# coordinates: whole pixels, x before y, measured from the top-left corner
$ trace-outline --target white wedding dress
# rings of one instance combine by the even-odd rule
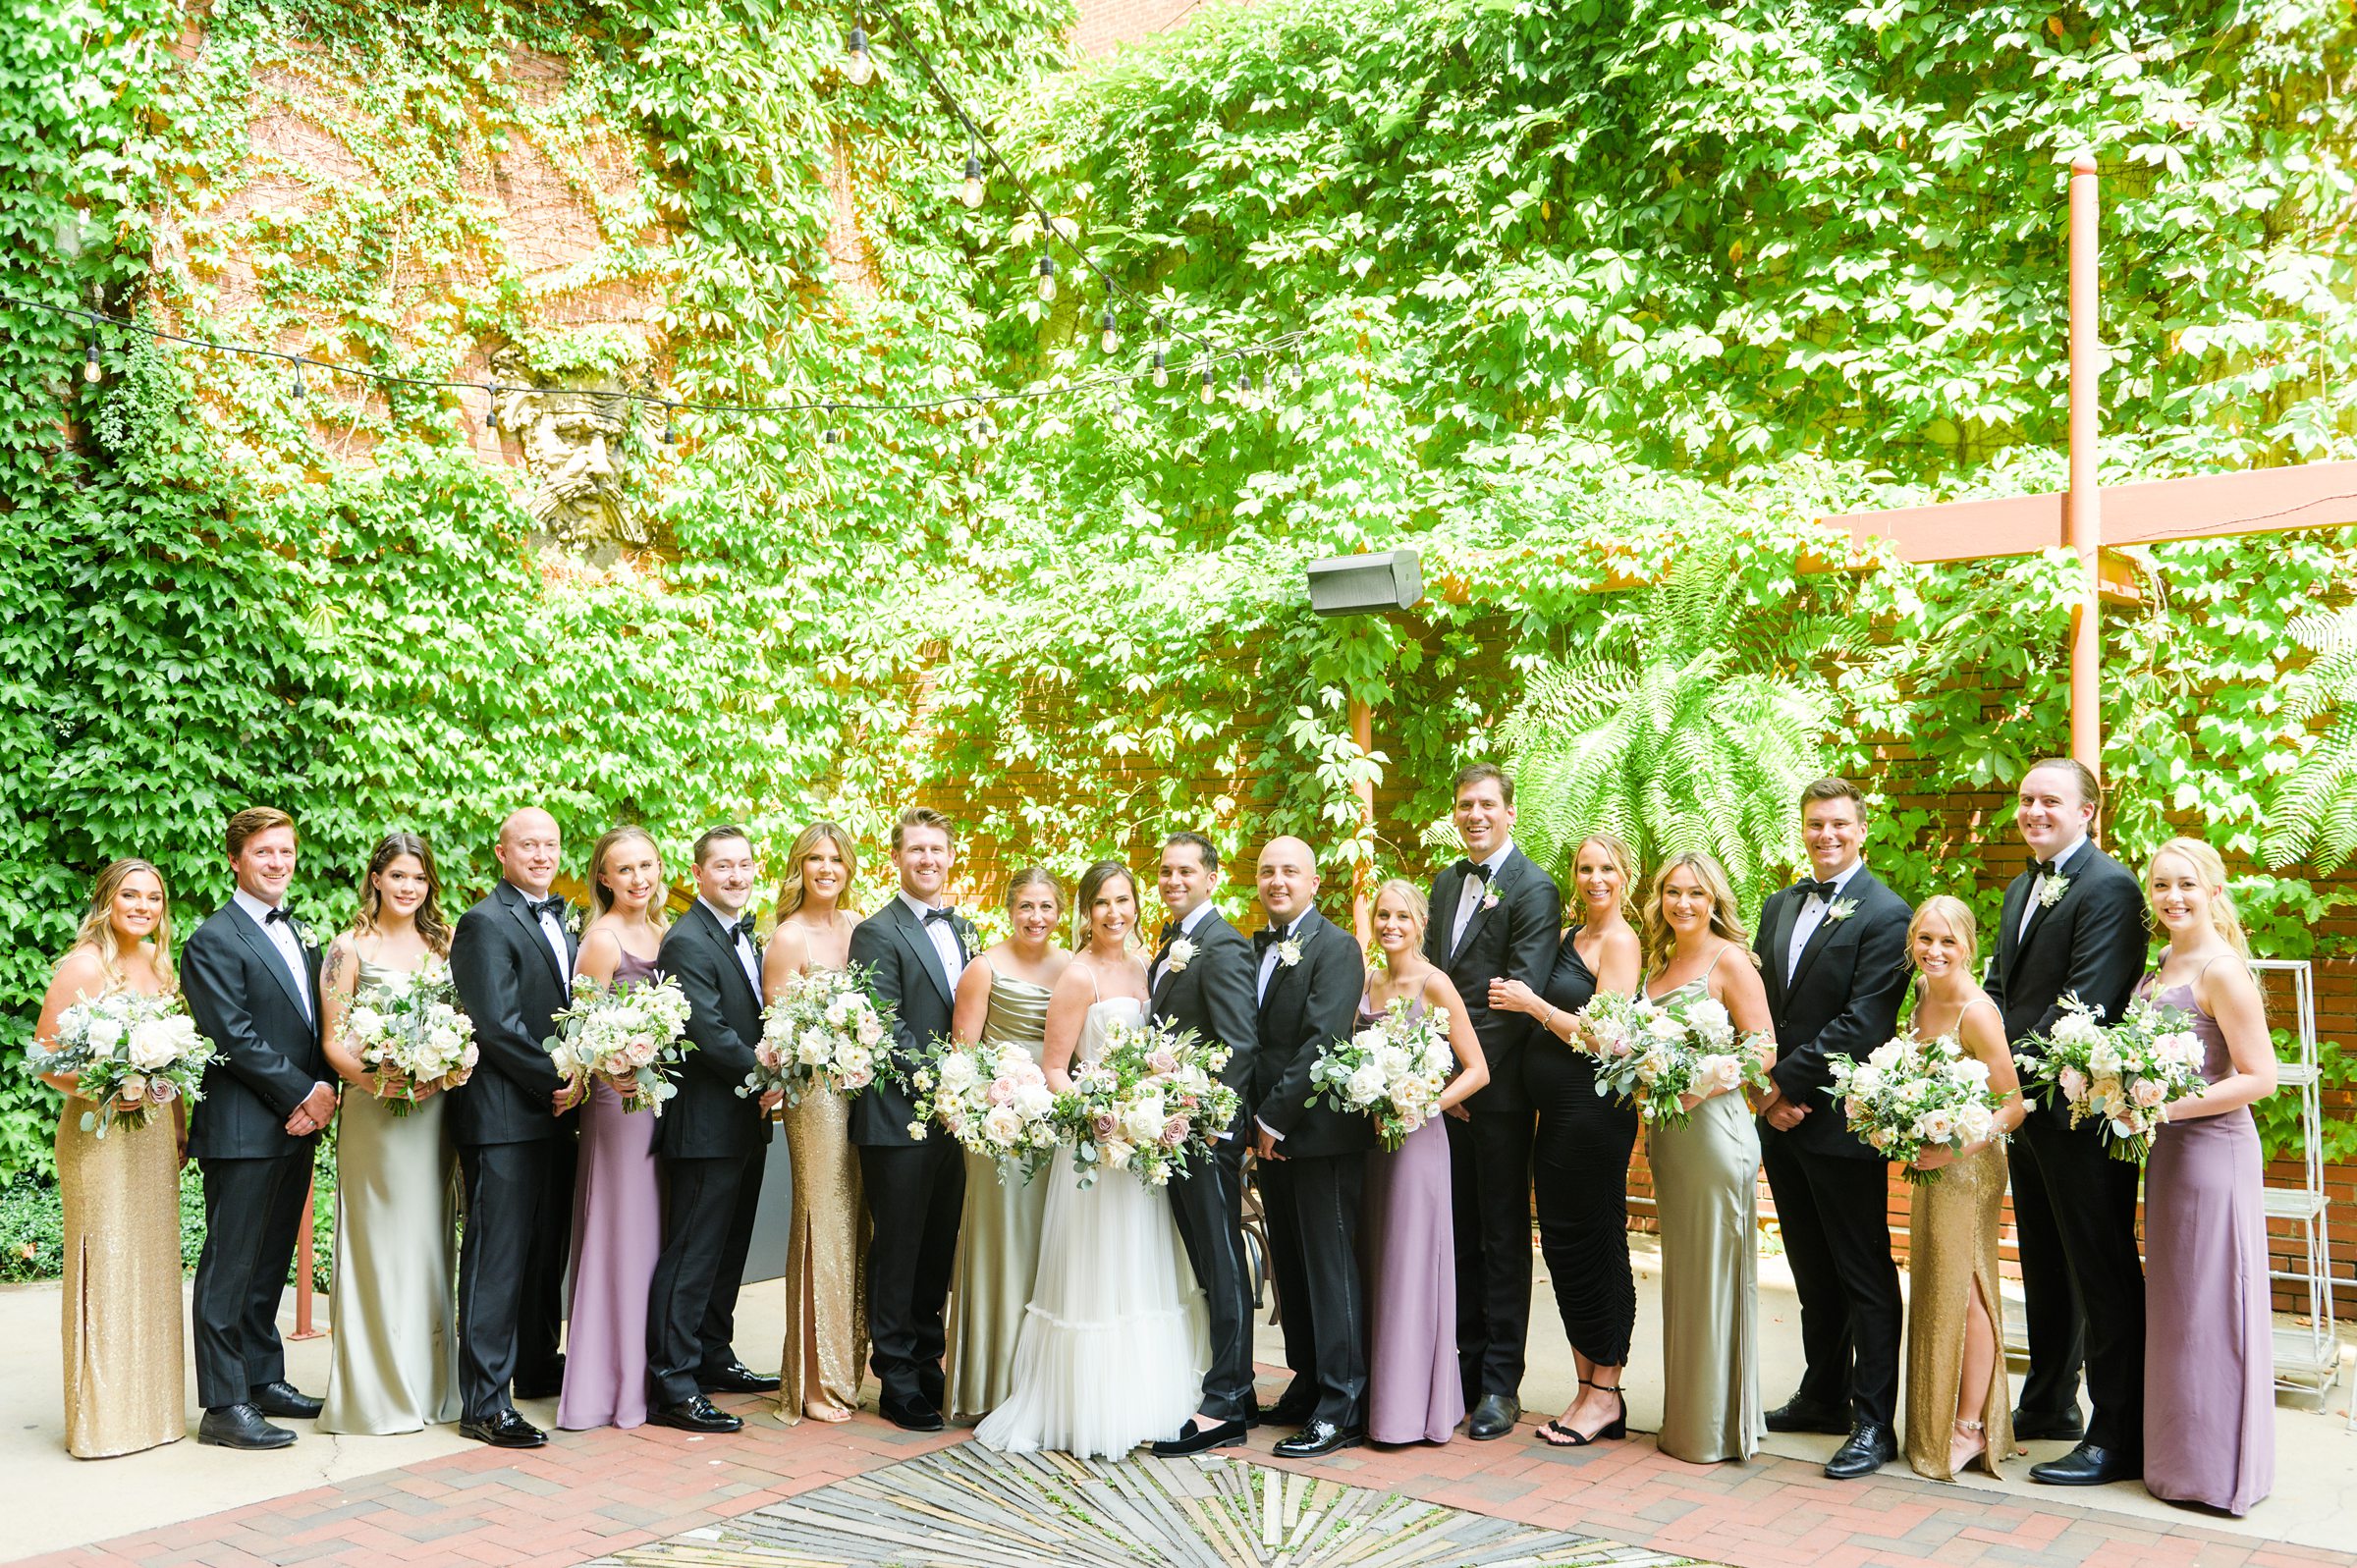
[[[1068,1154],[1060,1151],[1055,1162],[1033,1179],[1054,1181],[1046,1201],[1037,1271],[1015,1347],[1009,1397],[975,1429],[979,1441],[1000,1452],[1061,1451],[1079,1457],[1120,1458],[1142,1442],[1175,1436],[1198,1407],[1208,1349],[1203,1296],[1187,1263],[1166,1190],[1147,1186],[1126,1170],[1105,1170],[1088,1189],[1079,1187]],[[1102,1049],[1110,1022],[1142,1023],[1142,1003],[1119,997],[1093,1003],[1084,1021],[1075,1060],[1089,1060]]]

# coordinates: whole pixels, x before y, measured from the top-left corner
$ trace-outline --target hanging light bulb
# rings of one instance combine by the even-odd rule
[[[301,359],[293,361],[293,397],[299,404],[305,399],[307,390],[303,373],[303,365]]]
[[[1153,383],[1158,388],[1167,388],[1169,381],[1166,350],[1158,344],[1153,354]]]
[[[843,66],[844,76],[854,86],[864,86],[873,79],[876,66],[867,46],[867,37],[862,28],[853,26],[848,32],[846,42],[846,54]]]
[[[981,164],[977,154],[969,149],[965,162],[961,199],[964,206],[970,210],[980,208],[984,198],[984,189]]]
[[[498,405],[502,387],[497,383],[491,383],[488,388],[489,404],[487,422],[487,429],[496,436],[500,430],[500,425]]]
[[[1100,349],[1103,353],[1110,355],[1118,351],[1119,342],[1115,313],[1109,304],[1102,312],[1100,320]]]
[[[822,445],[830,451],[840,448],[843,442],[843,432],[837,426],[829,425],[822,433]]]
[[[1216,387],[1214,370],[1207,364],[1201,374],[1200,385],[1200,402],[1206,406],[1213,404],[1216,396]]]
[[[98,343],[92,339],[86,347],[83,373],[84,383],[95,384],[101,380],[102,374]]]
[[[1052,302],[1056,299],[1055,264],[1052,256],[1042,254],[1038,267],[1038,297],[1042,302]]]
[[[668,448],[676,446],[676,435],[673,423],[673,413],[677,406],[668,402],[664,404],[665,409],[665,422],[661,437],[662,444]]]

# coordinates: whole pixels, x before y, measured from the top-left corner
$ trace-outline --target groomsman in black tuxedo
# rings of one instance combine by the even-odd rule
[[[734,1311],[749,1248],[770,1135],[769,1113],[782,1098],[776,1091],[754,1098],[737,1093],[758,1066],[754,1051],[761,1037],[760,955],[754,917],[745,911],[755,890],[755,864],[748,836],[738,826],[720,826],[701,834],[692,848],[698,898],[663,936],[657,967],[678,981],[690,1006],[686,1035],[694,1049],[666,1072],[679,1093],[665,1105],[656,1134],[665,1186],[663,1238],[650,1289],[647,1332],[649,1420],[698,1433],[740,1431],[742,1419],[712,1406],[709,1391],[774,1391],[780,1380],[749,1372],[733,1349]]]
[[[1765,1418],[1769,1430],[1845,1433],[1848,1438],[1824,1468],[1830,1479],[1853,1479],[1871,1474],[1897,1453],[1895,1401],[1901,1345],[1902,1301],[1888,1227],[1888,1162],[1849,1128],[1840,1100],[1831,1093],[1833,1057],[1860,1060],[1893,1037],[1910,971],[1905,948],[1911,908],[1862,864],[1863,799],[1848,781],[1828,777],[1805,787],[1798,806],[1812,875],[1770,897],[1762,911],[1755,945],[1775,1025],[1778,1055],[1758,1124],[1762,1152],[1800,1303],[1805,1363],[1798,1393]]]
[[[499,1447],[539,1447],[546,1435],[515,1410],[512,1393],[532,1397],[555,1393],[563,1363],[556,1351],[565,1246],[571,1226],[572,1127],[570,1089],[545,1051],[555,1013],[568,1006],[576,941],[566,925],[566,902],[550,891],[560,863],[561,836],[554,818],[529,806],[504,820],[494,850],[504,878],[457,922],[450,949],[451,975],[479,1046],[479,1063],[467,1083],[450,1092],[448,1118],[459,1155],[466,1217],[461,1247],[458,1310],[463,1435]]]
[[[882,1383],[879,1412],[903,1429],[925,1432],[943,1429],[945,1307],[953,1271],[964,1183],[963,1156],[955,1140],[927,1128],[908,1095],[881,1075],[850,1101],[850,1139],[859,1150],[862,1181],[873,1226],[866,1270],[871,1365]],[[933,1040],[950,1036],[956,985],[973,950],[973,928],[942,899],[955,852],[951,824],[941,813],[920,806],[904,812],[892,833],[892,854],[901,882],[898,894],[856,926],[850,943],[849,962],[868,969],[873,997],[898,1014],[890,1050],[897,1068],[907,1074]]]
[[[1310,1068],[1327,1046],[1353,1033],[1365,985],[1364,959],[1353,938],[1320,916],[1313,905],[1320,884],[1313,852],[1298,838],[1280,838],[1262,849],[1258,869],[1258,892],[1271,925],[1256,933],[1259,1054],[1256,1146],[1288,1361],[1294,1379],[1268,1418],[1280,1424],[1301,1423],[1300,1432],[1275,1444],[1281,1457],[1315,1457],[1366,1442],[1368,1353],[1364,1294],[1355,1245],[1366,1156],[1378,1144],[1372,1117],[1326,1103],[1310,1108]]]
[[[277,1448],[295,1442],[296,1434],[264,1418],[316,1418],[322,1405],[287,1382],[277,1314],[307,1199],[316,1137],[334,1115],[337,1099],[320,1041],[319,951],[284,905],[299,852],[293,819],[272,807],[240,810],[228,823],[225,844],[238,887],[230,899],[190,937],[179,955],[179,981],[196,1028],[219,1048],[190,1117],[188,1153],[200,1163],[207,1229],[193,1283],[192,1315],[201,1417],[199,1442],[244,1449]]]
[[[2056,1485],[2097,1485],[2141,1475],[2145,1351],[2144,1280],[2135,1230],[2139,1168],[2107,1155],[2095,1120],[2073,1130],[2058,1100],[2035,1105],[2010,1146],[2009,1169],[2024,1286],[2030,1364],[2014,1425],[2017,1437],[2083,1438],[2067,1456],[2032,1467],[2032,1480]],[[2058,999],[2072,993],[2110,1022],[2120,1018],[2145,966],[2149,944],[2139,881],[2088,838],[2102,798],[2094,774],[2074,760],[2052,759],[2035,764],[2018,786],[2016,825],[2034,859],[2006,891],[1988,989],[2018,1054],[2037,1054],[2026,1040],[2048,1034],[2059,1015]],[[2076,1400],[2082,1363],[2093,1413],[2082,1429]]]
[[[1548,983],[1559,947],[1562,896],[1551,878],[1513,844],[1513,780],[1494,764],[1465,767],[1454,780],[1453,820],[1467,855],[1435,878],[1424,954],[1454,983],[1491,1069],[1490,1082],[1465,1102],[1469,1118],[1447,1117],[1453,1190],[1458,1349],[1472,1439],[1492,1440],[1511,1431],[1519,1414],[1532,1284],[1532,1150],[1536,1110],[1523,1086],[1521,1048],[1535,1026],[1532,1017],[1488,1006],[1492,980],[1514,978],[1539,993]]]
[[[1216,846],[1202,834],[1178,833],[1167,840],[1160,863],[1159,890],[1169,914],[1149,973],[1152,1017],[1226,1047],[1231,1054],[1222,1079],[1239,1092],[1239,1116],[1212,1151],[1168,1188],[1175,1217],[1192,1269],[1206,1295],[1211,1352],[1199,1410],[1175,1439],[1154,1443],[1154,1452],[1172,1458],[1241,1443],[1257,1416],[1253,1387],[1251,1287],[1241,1226],[1242,1157],[1250,1132],[1249,1113],[1257,1047],[1257,956],[1253,946],[1224,919],[1211,900],[1219,880],[1220,860]]]

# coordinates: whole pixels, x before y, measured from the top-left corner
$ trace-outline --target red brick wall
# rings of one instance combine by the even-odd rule
[[[1175,26],[1195,11],[1241,0],[1079,0],[1072,41],[1077,51],[1089,57],[1106,53],[1121,45],[1136,43]]]

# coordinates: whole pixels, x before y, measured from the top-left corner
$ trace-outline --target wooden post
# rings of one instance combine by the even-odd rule
[[[2097,164],[2091,153],[2074,158],[2069,185],[2068,301],[2069,421],[2068,481],[2064,511],[2067,545],[2078,555],[2082,578],[2070,618],[2070,754],[2101,777],[2100,662],[2101,658],[2099,424],[2100,341],[2098,311],[2099,204]]]
[[[314,1286],[315,1247],[314,1224],[315,1179],[307,1184],[299,1234],[296,1325],[291,1338],[304,1340],[322,1336],[323,1331],[314,1325]]]
[[[1373,869],[1371,858],[1361,858],[1354,863],[1352,874],[1352,908],[1354,933],[1363,952],[1373,952],[1372,922]],[[1372,751],[1371,708],[1364,700],[1352,698],[1348,714],[1354,743],[1363,755]],[[1371,829],[1375,820],[1374,786],[1370,780],[1362,780],[1354,785],[1362,828]]]

